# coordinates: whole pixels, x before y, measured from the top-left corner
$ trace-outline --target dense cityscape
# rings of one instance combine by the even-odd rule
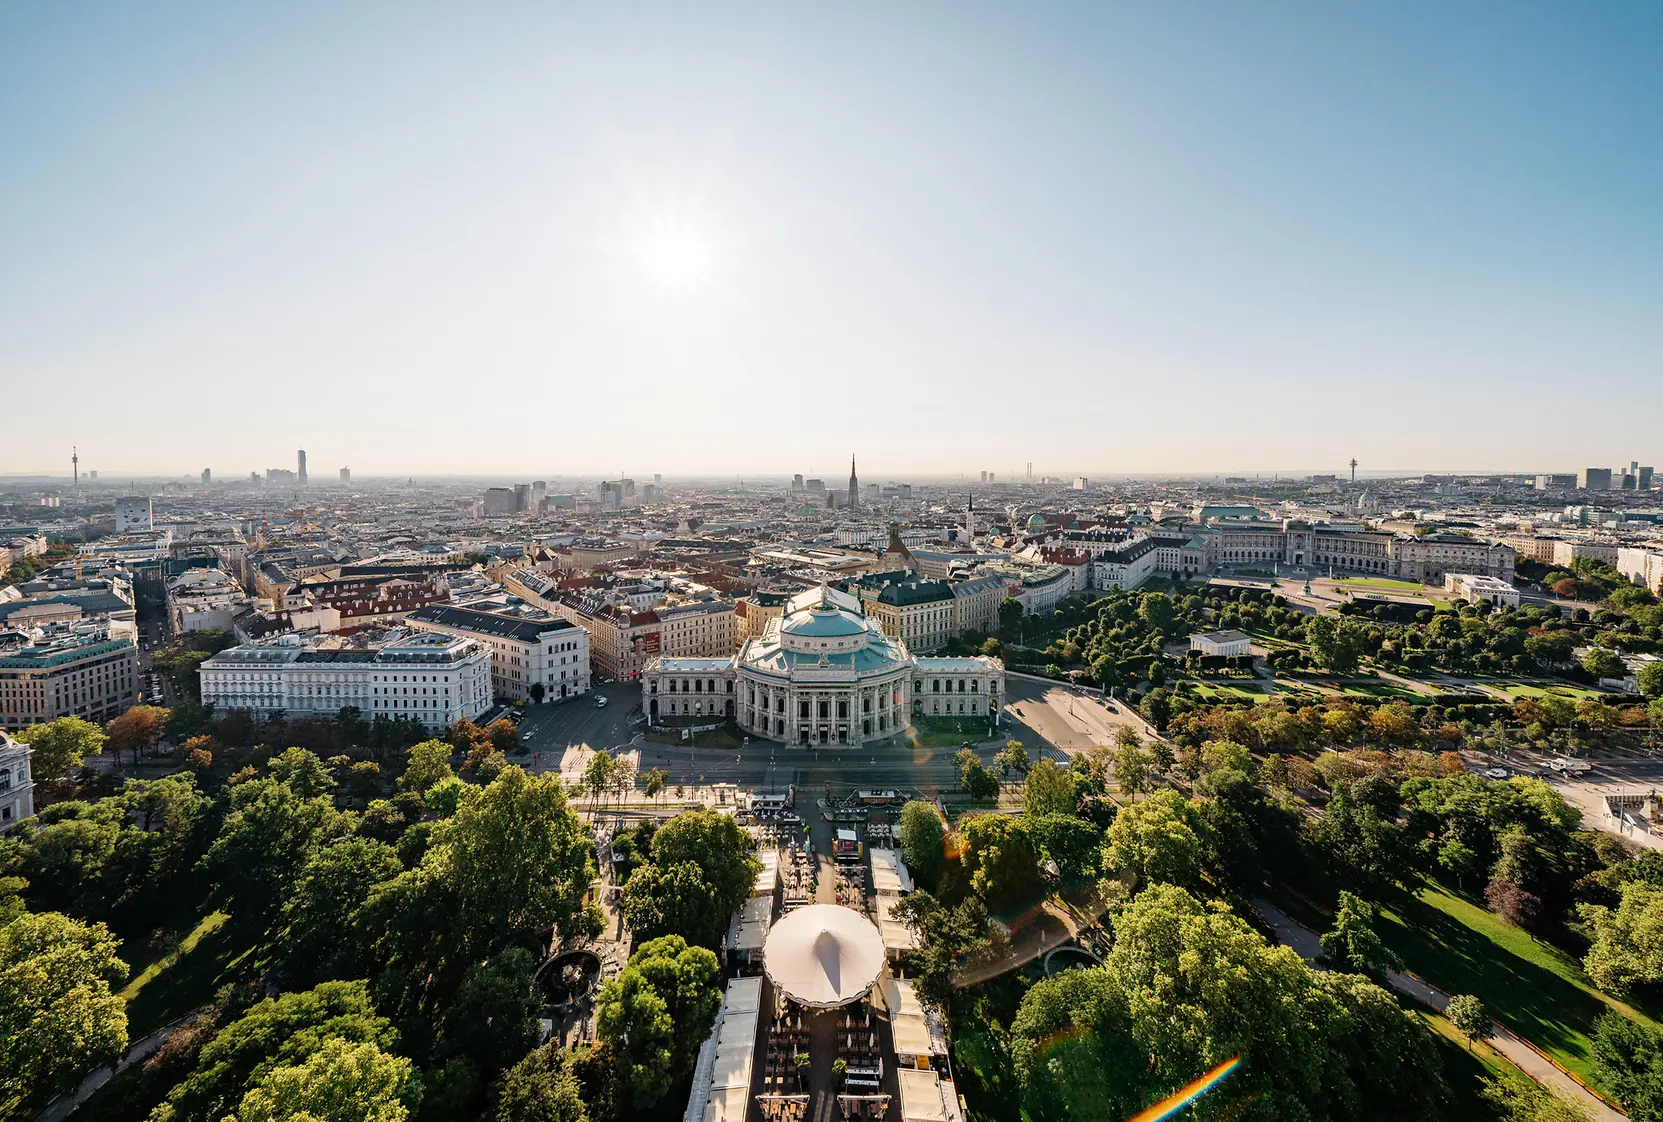
[[[0,4],[0,1122],[1663,1122],[1663,408],[1663,144],[1663,8],[1652,2],[829,4],[110,4]]]
[[[1620,1057],[1639,1028],[1610,1012],[1663,980],[1649,952],[1652,852],[1663,847],[1652,745],[1663,716],[1663,506],[1649,467],[1501,474],[1137,480],[984,473],[961,481],[824,479],[435,481],[309,476],[303,451],[290,470],[113,483],[79,467],[66,479],[9,480],[0,496],[7,575],[0,602],[0,714],[8,908],[54,915],[103,998],[67,1017],[59,1042],[32,1025],[16,1102],[79,1103],[94,1116],[214,1117],[237,1092],[221,1037],[356,1017],[340,1049],[425,1039],[421,1114],[494,1108],[498,1117],[800,1118],[825,1100],[847,1117],[953,1118],[1079,1111],[1078,1095],[1109,1095],[1125,1115],[1211,1066],[1217,1051],[1175,1051],[1111,1089],[1088,1088],[1115,1038],[1086,1037],[1059,1068],[1024,1053],[1079,1016],[1133,1018],[1124,930],[1150,923],[1233,944],[1211,963],[1366,1018],[1368,1037],[1324,1040],[1354,1088],[1433,1113],[1458,1093],[1438,1066],[1451,1041],[1596,1116],[1635,1092]],[[1508,965],[1452,961],[1438,925],[1496,942]],[[1277,1066],[1267,1058],[1236,1078],[1293,1103],[1310,1094]],[[1515,973],[1542,970],[1564,1008],[1545,1010],[1518,991]],[[413,1101],[417,1062],[382,1048],[383,1077]],[[1215,1024],[1239,1055],[1268,1027]],[[1194,1016],[1228,1019],[1193,979]],[[1225,931],[1201,903],[1211,897],[1237,909]],[[663,1045],[639,1043],[668,1009]],[[1488,1094],[1529,1098],[1503,1075]]]

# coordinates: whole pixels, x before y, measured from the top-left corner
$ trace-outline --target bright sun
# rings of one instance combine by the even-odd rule
[[[640,264],[647,277],[655,284],[669,291],[685,294],[701,289],[709,282],[715,262],[712,241],[705,232],[686,225],[657,224],[645,232],[638,242],[637,253]]]

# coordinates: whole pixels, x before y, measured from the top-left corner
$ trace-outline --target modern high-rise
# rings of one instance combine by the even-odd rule
[[[1577,485],[1579,489],[1609,490],[1611,485],[1612,471],[1608,468],[1590,468],[1579,469],[1577,481]]]
[[[349,467],[343,467],[339,469],[339,481],[343,484],[349,484],[351,481],[351,471]]]
[[[306,486],[308,482],[306,454],[304,450],[297,451],[297,484],[300,486]]]
[[[202,486],[206,487],[211,485],[212,481],[212,474],[210,468],[204,468],[201,473],[200,481]]]

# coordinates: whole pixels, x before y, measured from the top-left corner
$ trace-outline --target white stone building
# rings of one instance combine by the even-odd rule
[[[379,639],[348,641],[340,638],[290,634],[221,651],[203,663],[200,670],[202,701],[222,709],[304,716],[328,716],[349,705],[360,709],[367,720],[378,716],[414,718],[433,730],[443,729],[459,718],[477,718],[492,706],[491,652],[476,641],[447,635],[399,630]]]
[[[533,686],[541,683],[543,701],[558,702],[589,693],[590,686],[590,656],[588,632],[565,619],[545,615],[541,618],[438,604],[413,611],[404,622],[413,629],[473,639],[492,653],[492,683],[496,698],[507,701],[523,701],[533,698]]]
[[[643,707],[650,721],[707,717],[730,718],[752,735],[803,746],[850,745],[891,736],[909,729],[913,715],[997,718],[1004,696],[1004,666],[997,658],[934,658],[913,656],[904,641],[886,635],[875,619],[861,614],[857,599],[822,586],[794,597],[782,617],[770,620],[761,636],[751,639],[730,659],[659,658],[649,663],[643,674]]]
[[[29,746],[0,731],[0,831],[34,815],[33,781]]]

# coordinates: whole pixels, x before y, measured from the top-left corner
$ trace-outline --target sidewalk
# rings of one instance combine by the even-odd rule
[[[1596,1122],[1621,1122],[1628,1116],[1601,1100],[1530,1044],[1497,1022],[1492,1022],[1494,1031],[1489,1042],[1535,1081],[1582,1108]],[[1318,934],[1294,920],[1265,898],[1253,898],[1252,907],[1272,929],[1280,943],[1292,949],[1308,962],[1314,962],[1322,950]],[[1441,1013],[1447,1009],[1451,996],[1417,976],[1393,970],[1387,977],[1392,988]]]
[[[115,1075],[131,1066],[142,1062],[158,1049],[177,1031],[196,1020],[194,1013],[131,1044],[126,1052],[114,1065],[104,1065],[89,1073],[73,1092],[52,1101],[37,1117],[36,1122],[59,1122],[72,1114]]]

